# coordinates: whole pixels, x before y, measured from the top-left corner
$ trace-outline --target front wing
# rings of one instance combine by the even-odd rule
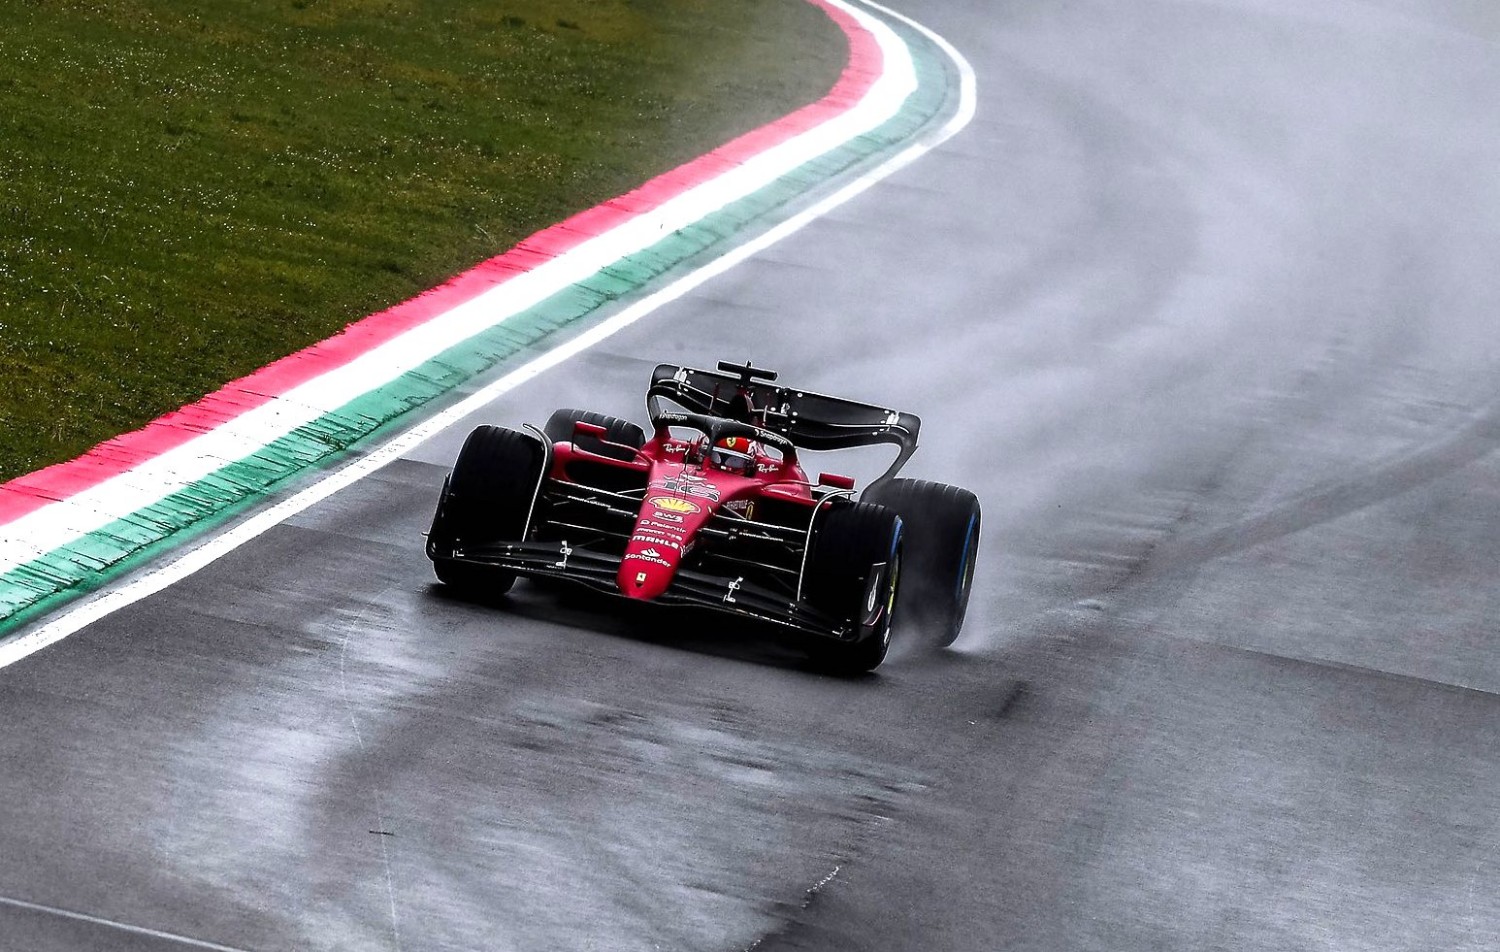
[[[651,603],[704,608],[792,628],[806,633],[841,640],[851,640],[857,632],[853,625],[742,577],[725,577],[688,569],[679,569],[671,586]],[[443,556],[467,563],[489,566],[523,576],[554,579],[576,583],[604,593],[619,595],[616,580],[622,557],[569,546],[566,541],[535,541],[518,543],[499,543],[456,550]]]
[[[810,540],[806,531],[721,514],[699,532],[716,555],[706,566],[679,567],[670,587],[651,603],[698,607],[791,628],[808,634],[845,641],[858,636],[858,626],[849,620],[835,617],[801,600],[801,560]],[[550,478],[542,480],[532,524],[527,527],[525,542],[444,543],[428,536],[427,557],[489,566],[518,575],[572,582],[612,595],[621,595],[616,583],[625,548],[646,493],[642,490],[615,491]],[[777,564],[743,557],[742,542],[782,550]]]

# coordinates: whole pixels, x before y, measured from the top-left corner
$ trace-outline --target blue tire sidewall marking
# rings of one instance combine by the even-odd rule
[[[964,586],[968,573],[968,568],[971,561],[971,547],[975,530],[978,520],[977,515],[972,517],[967,528],[963,545],[963,556],[956,579],[954,594],[955,601],[962,597]]]

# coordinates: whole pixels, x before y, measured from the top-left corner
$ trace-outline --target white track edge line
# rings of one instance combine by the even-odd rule
[[[470,396],[369,450],[368,454],[327,475],[314,484],[191,549],[166,564],[83,602],[27,633],[0,642],[0,668],[7,667],[105,617],[171,586],[312,506],[387,465],[495,399],[595,345],[791,235],[916,161],[963,129],[974,117],[977,97],[975,76],[969,62],[942,37],[907,17],[870,0],[858,1],[905,23],[927,36],[957,65],[960,73],[960,104],[957,113],[926,141],[915,143],[837,191],[763,233],[635,303],[587,331],[542,354]]]
[[[0,895],[0,906],[7,906],[23,910],[91,924],[127,933],[171,942],[177,944],[218,952],[247,952],[241,948],[224,945],[183,935],[130,924],[106,918]]]

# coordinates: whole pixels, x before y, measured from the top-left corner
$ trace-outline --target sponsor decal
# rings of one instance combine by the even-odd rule
[[[681,551],[681,545],[677,542],[653,535],[643,534],[637,534],[632,536],[631,542],[642,542],[651,545],[661,546],[676,551]]]
[[[654,533],[666,538],[680,541],[686,536],[683,527],[659,522],[648,518],[642,520],[635,530],[641,532]]]
[[[757,464],[757,472],[761,474],[770,474],[779,472],[783,469],[783,464],[778,462],[762,462]]]
[[[643,586],[647,579],[647,572],[637,572],[635,579],[635,583],[637,587]]]
[[[664,511],[658,511],[653,514],[653,518],[661,522],[674,523],[677,527],[665,526],[661,527],[674,531],[680,531],[679,527],[683,524],[684,520],[682,515]]]
[[[701,512],[700,506],[688,500],[672,497],[653,497],[648,501],[657,509],[666,513],[688,514]]]
[[[683,473],[680,477],[661,481],[657,487],[662,491],[694,496],[707,499],[714,502],[720,501],[720,494],[717,488],[701,477],[691,475]]]
[[[736,500],[725,504],[724,509],[741,514],[747,519],[753,518],[755,504],[755,500]]]
[[[637,553],[640,557],[652,559],[659,559],[663,556],[660,551],[654,548],[649,548]],[[873,594],[872,596],[872,603],[873,601]]]
[[[674,566],[672,563],[662,558],[658,555],[654,557],[645,555],[644,553],[637,553],[633,554],[628,554],[625,558],[659,565],[670,568]]]

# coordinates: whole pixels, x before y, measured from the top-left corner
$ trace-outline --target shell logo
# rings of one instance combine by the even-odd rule
[[[701,511],[698,505],[683,499],[672,497],[654,497],[649,501],[657,508],[672,513],[689,514]]]

